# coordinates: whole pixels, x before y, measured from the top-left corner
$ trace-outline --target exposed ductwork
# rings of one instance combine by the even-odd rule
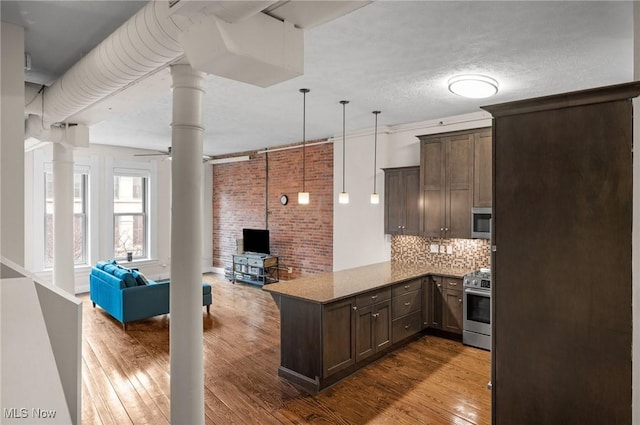
[[[27,119],[27,136],[49,140],[47,130],[52,124],[61,123],[98,102],[121,91],[172,63],[179,61],[185,55],[195,69],[264,87],[302,74],[303,58],[303,34],[300,28],[329,20],[365,5],[370,1],[330,2],[303,2],[293,7],[286,1],[244,1],[152,0],[71,68],[50,87],[43,90],[38,86],[26,85],[26,114],[39,115],[39,120]],[[88,144],[88,131],[86,142],[76,139],[68,143],[78,146]],[[268,14],[255,15],[269,7]]]

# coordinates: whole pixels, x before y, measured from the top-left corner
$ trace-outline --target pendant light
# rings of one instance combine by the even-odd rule
[[[349,195],[345,189],[345,106],[350,102],[346,100],[339,101],[343,107],[343,130],[342,134],[343,138],[343,152],[342,157],[343,161],[343,165],[342,169],[343,173],[342,183],[343,183],[342,191],[339,195],[339,204],[349,204]]]
[[[376,180],[377,164],[376,166],[377,160],[377,133],[378,115],[382,111],[375,111],[371,112],[375,115],[375,121],[374,144],[374,165],[373,174],[374,178],[373,191],[370,198],[370,204],[379,204],[380,200],[379,195],[376,191]]]
[[[302,156],[303,172],[302,191],[298,193],[298,204],[309,204],[309,192],[306,191],[306,95],[311,89],[303,88],[299,90],[303,95],[303,139]]]

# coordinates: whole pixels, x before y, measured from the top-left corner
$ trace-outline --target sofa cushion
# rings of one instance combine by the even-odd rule
[[[118,278],[119,278],[124,281],[126,286],[129,287],[133,287],[138,286],[138,283],[134,277],[130,270],[124,268],[118,267],[116,267],[112,274]]]
[[[138,286],[143,286],[148,284],[149,283],[147,278],[141,273],[135,270],[132,270],[131,272],[134,278],[136,279]]]

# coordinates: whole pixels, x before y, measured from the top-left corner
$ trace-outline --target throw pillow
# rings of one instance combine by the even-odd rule
[[[136,280],[139,286],[143,286],[148,284],[148,280],[147,279],[143,274],[138,271],[134,271],[136,270],[132,271],[132,274]]]

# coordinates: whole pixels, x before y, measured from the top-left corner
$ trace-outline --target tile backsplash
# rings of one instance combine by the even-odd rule
[[[490,241],[485,239],[447,239],[400,235],[391,237],[391,260],[397,261],[431,265],[443,267],[466,268],[476,269],[490,267]],[[437,246],[438,252],[443,246],[446,253],[436,252],[431,252],[432,245]]]

